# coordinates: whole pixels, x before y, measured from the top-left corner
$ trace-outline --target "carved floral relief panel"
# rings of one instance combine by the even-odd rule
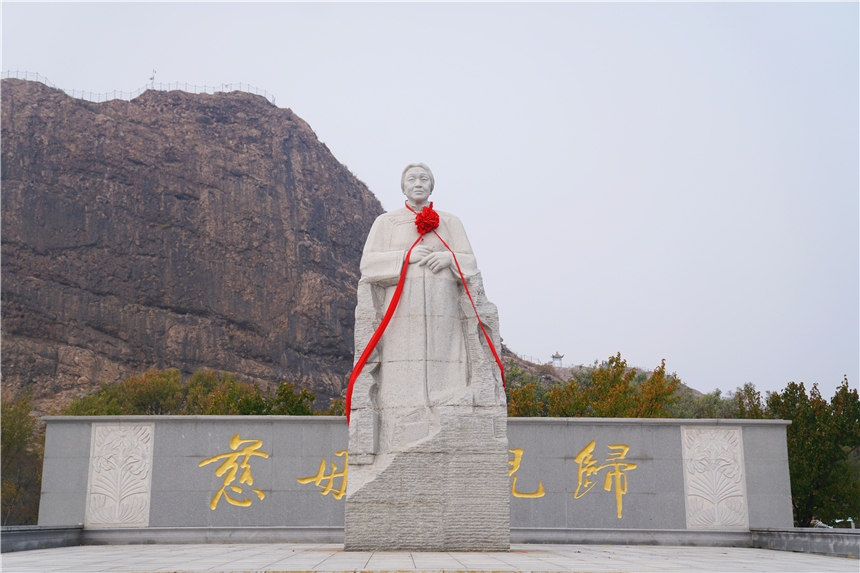
[[[748,515],[745,485],[742,428],[697,427],[681,426],[682,437],[686,519],[687,529],[748,529]]]
[[[92,434],[85,523],[85,527],[148,527],[151,490],[151,477],[153,462],[153,444],[154,424],[94,424],[92,428]]]

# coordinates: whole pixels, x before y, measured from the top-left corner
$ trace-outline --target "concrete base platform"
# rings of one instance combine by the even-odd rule
[[[473,552],[412,553],[408,552],[345,552],[340,544],[217,544],[197,545],[166,545],[83,546],[9,553],[2,555],[3,573],[190,572],[297,571],[341,572],[348,571],[396,571],[457,572],[461,571],[602,572],[656,573],[661,572],[729,573],[837,572],[857,573],[858,560],[844,558],[747,548],[579,545],[512,545],[510,552],[487,553]]]
[[[511,528],[511,543],[543,545],[548,544],[591,545],[648,545],[678,547],[727,547],[769,549],[806,553],[815,553],[857,559],[860,555],[860,530],[803,528],[736,531],[528,528]],[[80,526],[57,527],[35,526],[2,527],[2,553],[81,545],[200,544],[224,543],[239,544],[327,543],[342,544],[344,540],[343,527],[169,527],[85,529]]]

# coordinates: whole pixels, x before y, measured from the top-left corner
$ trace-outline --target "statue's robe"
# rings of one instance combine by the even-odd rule
[[[483,335],[455,264],[434,273],[426,265],[408,264],[400,299],[390,322],[355,385],[352,414],[362,419],[357,426],[374,425],[373,444],[359,450],[376,454],[397,451],[433,433],[439,427],[430,409],[437,406],[496,406],[505,404],[500,373]],[[356,317],[356,358],[360,355],[387,310],[397,286],[408,250],[419,237],[413,212],[405,207],[378,217],[371,229],[363,251]],[[490,337],[499,352],[497,309],[485,297],[477,263],[463,225],[456,216],[437,210],[440,221],[437,231],[425,234],[419,243],[433,251],[447,251],[442,239],[454,253]],[[372,422],[364,408],[373,409],[375,417]]]
[[[381,361],[379,380],[378,406],[383,409],[417,407],[462,402],[468,383],[468,357],[465,342],[463,316],[459,302],[463,286],[455,265],[435,273],[426,266],[415,263],[408,266],[401,296],[394,314],[378,345]],[[378,217],[371,230],[361,260],[362,280],[385,288],[381,311],[388,308],[403,267],[406,252],[419,236],[413,211],[404,208]],[[465,277],[473,277],[478,271],[475,258],[460,220],[452,215],[438,211],[440,223],[436,233],[427,233],[418,244],[435,251],[447,251],[439,237],[443,238],[454,253]]]

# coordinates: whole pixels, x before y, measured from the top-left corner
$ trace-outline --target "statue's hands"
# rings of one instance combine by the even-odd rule
[[[409,261],[409,264],[413,264],[422,262],[425,258],[433,252],[431,249],[424,245],[416,245],[412,250]]]
[[[432,252],[420,261],[418,265],[425,265],[434,273],[436,273],[443,269],[451,266],[454,261],[453,255],[449,252],[445,251],[440,251],[438,252]]]

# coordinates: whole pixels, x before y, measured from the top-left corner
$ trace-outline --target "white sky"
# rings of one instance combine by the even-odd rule
[[[668,368],[699,391],[731,390],[749,380],[761,390],[781,390],[790,381],[817,382],[828,399],[846,373],[853,388],[860,378],[860,171],[858,3],[710,3],[606,4],[584,3],[349,3],[16,3],[2,2],[2,69],[39,72],[61,88],[100,92],[137,90],[157,70],[156,81],[200,84],[247,83],[266,90],[308,122],[341,162],[369,186],[389,211],[400,207],[399,173],[407,162],[424,161],[435,171],[435,208],[459,215],[469,233],[490,299],[499,306],[504,342],[515,351],[547,360],[557,350],[568,364],[588,363],[621,352],[630,364],[652,369],[665,357]]]

